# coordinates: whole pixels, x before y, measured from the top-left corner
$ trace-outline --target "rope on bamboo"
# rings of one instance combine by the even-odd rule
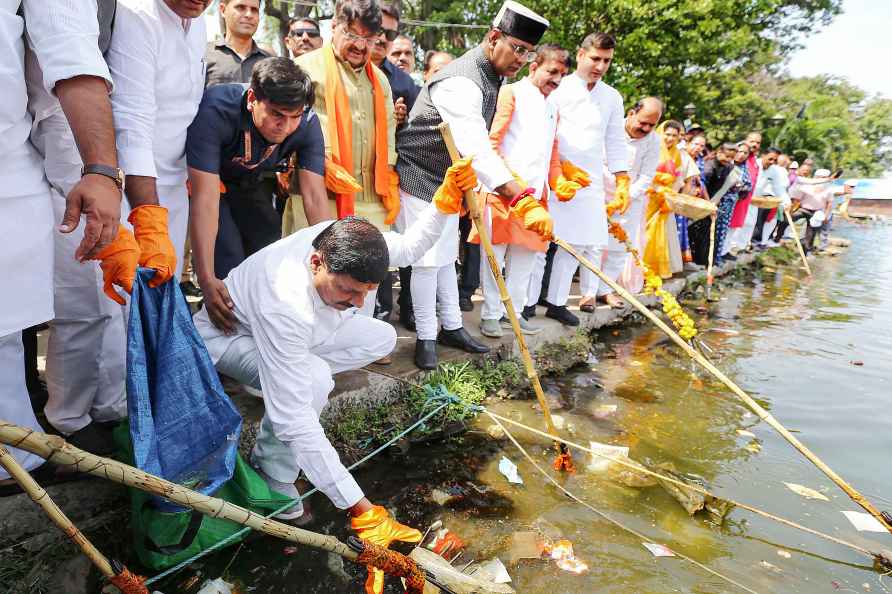
[[[124,567],[121,572],[116,575],[109,578],[110,583],[119,589],[122,594],[147,594],[148,591],[145,585],[146,578],[135,574]]]
[[[418,567],[414,560],[398,552],[367,541],[363,541],[363,550],[359,555],[357,562],[380,569],[390,576],[406,578],[406,592],[410,594],[421,594],[424,589],[426,578],[422,569]]]

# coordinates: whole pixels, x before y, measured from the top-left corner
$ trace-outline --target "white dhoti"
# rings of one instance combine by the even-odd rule
[[[125,388],[125,328],[123,307],[108,298],[103,290],[102,272],[97,261],[77,262],[73,254],[83,237],[84,221],[70,234],[55,233],[54,301],[55,317],[51,323],[47,351],[46,377],[49,399],[45,410],[48,421],[63,434],[69,435],[88,425],[92,421],[114,421],[127,415]],[[53,190],[53,206],[56,220],[61,220],[65,209],[65,198]]]
[[[375,318],[362,315],[355,315],[338,327],[336,331],[320,344],[311,348],[307,360],[307,367],[313,375],[312,407],[317,419],[328,402],[328,398],[335,385],[332,375],[344,371],[358,369],[378,360],[393,351],[396,341],[396,332],[392,326]],[[278,439],[273,432],[272,425],[265,414],[252,455],[254,461],[266,475],[281,483],[294,483],[301,471],[288,444]],[[218,371],[262,391],[258,370],[258,352],[253,337],[242,335],[228,337],[218,333],[207,339],[215,342],[224,341],[229,343],[216,365]],[[284,403],[278,402],[279,413],[292,416],[290,423],[298,426],[305,422],[305,410],[281,410]],[[197,314],[196,321],[202,335],[208,334],[210,326],[206,319]],[[268,399],[276,396],[264,393],[264,402],[269,406]],[[215,343],[213,351],[218,351],[221,345]]]
[[[731,228],[726,242],[728,252],[732,249],[739,250],[745,249],[750,243],[753,232],[757,221],[758,211],[756,207],[749,205],[743,226],[735,228]]]
[[[50,191],[48,185],[44,191],[30,196],[0,198],[0,235],[4,241],[4,248],[0,253],[0,272],[3,276],[4,284],[0,296],[0,418],[38,432],[42,431],[33,412],[24,377],[24,353],[21,337],[22,329],[50,320],[53,316],[52,282],[53,274],[53,242],[54,224]],[[41,458],[14,448],[9,448],[13,455],[29,471],[43,463]],[[0,468],[0,481],[9,478],[8,472]]]
[[[553,259],[547,297],[547,301],[552,305],[559,306],[565,306],[568,300],[574,274],[580,266],[578,261],[575,257],[565,250],[558,248]],[[580,294],[584,297],[593,297],[598,294],[600,282],[597,276],[587,268],[581,266],[579,276]],[[588,245],[570,244],[578,254],[597,265],[601,262],[603,249]]]
[[[535,259],[538,253],[522,245],[501,243],[492,245],[494,255],[500,270],[504,270],[504,280],[516,315],[520,316],[526,301]],[[501,298],[499,288],[491,269],[488,258],[480,257],[480,275],[484,300],[481,312],[481,320],[497,320],[506,314]],[[491,208],[487,204],[484,210],[484,220],[491,238],[492,234]]]
[[[542,286],[546,264],[547,254],[543,252],[534,253],[529,282],[527,290],[526,302],[525,306],[536,306],[540,298],[542,290]]]
[[[641,288],[634,288],[634,277],[629,270],[630,265],[636,267],[631,255],[626,250],[625,245],[609,235],[607,248],[604,252],[601,269],[611,279],[624,284],[627,277],[631,277],[632,290],[637,293]],[[641,252],[640,240],[642,235],[645,199],[633,200],[625,214],[621,215],[614,215],[614,220],[622,226],[628,236],[629,242]],[[614,291],[607,284],[602,282],[599,286],[599,295],[606,295]],[[625,288],[630,289],[627,285]]]
[[[440,324],[445,330],[454,330],[463,326],[459,302],[455,264],[458,255],[459,233],[458,226],[459,218],[457,214],[448,217],[442,234],[432,248],[425,253],[420,259],[412,264],[412,276],[410,287],[415,317],[417,338],[421,340],[436,340]],[[403,232],[418,219],[429,206],[427,202],[401,191],[401,208],[394,227]]]

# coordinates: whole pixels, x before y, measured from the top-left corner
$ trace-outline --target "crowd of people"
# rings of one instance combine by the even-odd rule
[[[617,54],[617,39],[605,32],[591,32],[575,49],[540,43],[549,20],[516,2],[506,0],[481,42],[459,57],[429,49],[416,71],[420,50],[400,28],[400,5],[388,0],[337,0],[329,42],[323,43],[319,22],[306,16],[288,22],[285,57],[255,42],[261,0],[220,0],[225,36],[208,44],[203,15],[211,0],[86,0],[95,10],[42,0],[21,0],[1,9],[3,42],[18,62],[0,74],[12,97],[0,110],[0,128],[6,140],[0,223],[9,247],[0,259],[7,289],[0,321],[0,418],[40,431],[34,409],[44,413],[49,426],[76,446],[101,455],[112,451],[111,426],[126,415],[125,308],[138,266],[154,269],[151,287],[175,280],[204,300],[193,321],[219,371],[261,394],[266,411],[250,462],[275,490],[293,496],[301,473],[350,516],[359,536],[383,542],[421,537],[369,502],[328,441],[318,420],[339,372],[388,361],[397,337],[390,318],[416,333],[415,362],[420,369],[436,368],[438,343],[480,354],[491,347],[466,329],[463,314],[476,306],[472,296],[482,292],[480,334],[497,339],[509,325],[488,260],[480,256],[478,231],[461,211],[465,191],[475,191],[523,333],[539,333],[538,314],[575,327],[580,318],[567,306],[579,262],[550,241],[560,237],[626,287],[640,292],[644,278],[624,245],[608,234],[608,221],[619,222],[650,269],[665,278],[706,265],[711,242],[717,264],[743,251],[777,244],[789,230],[777,210],[751,207],[752,196],[773,196],[799,220],[807,219],[806,250],[832,219],[832,175],[807,160],[798,165],[774,146],[763,148],[760,133],[710,146],[701,126],[663,119],[664,103],[648,96],[625,108],[621,94],[603,80]],[[585,268],[578,270],[581,312],[625,303]],[[37,390],[32,327],[49,320],[45,406],[28,396]],[[716,204],[714,237],[709,218],[692,222],[671,211],[674,191]],[[46,483],[66,478],[36,456],[15,450],[16,457]],[[448,123],[462,159],[453,163],[439,128]],[[280,517],[297,521],[307,516],[299,503]],[[380,591],[380,575],[372,576],[369,591]],[[1,470],[0,489],[15,488]]]

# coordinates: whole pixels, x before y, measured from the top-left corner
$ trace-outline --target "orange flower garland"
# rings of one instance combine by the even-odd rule
[[[638,251],[631,243],[625,230],[620,223],[613,221],[608,221],[608,231],[616,240],[624,245],[627,252],[632,255],[637,265],[642,270],[645,281],[644,294],[654,294],[661,301],[663,311],[670,319],[678,331],[680,336],[686,340],[691,341],[697,334],[693,320],[685,313],[673,295],[662,288],[662,279],[651,271],[642,260]]]

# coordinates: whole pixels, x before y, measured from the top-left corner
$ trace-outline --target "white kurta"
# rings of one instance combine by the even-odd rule
[[[603,182],[600,174],[605,160],[610,173],[628,170],[626,139],[622,98],[614,88],[601,80],[590,91],[585,81],[575,73],[564,78],[559,88],[550,95],[548,100],[557,107],[559,117],[558,140],[561,158],[570,161],[590,174],[592,181],[591,185],[578,191],[573,200],[561,203],[553,194],[549,200],[549,210],[554,219],[556,236],[572,244],[604,248],[607,244],[607,231]]]
[[[659,138],[652,132],[637,140],[626,135],[628,154],[628,161],[631,165],[629,172],[631,182],[630,191],[631,205],[625,214],[616,213],[613,218],[620,223],[626,232],[632,245],[641,253],[643,249],[646,205],[648,199],[646,192],[653,180],[659,162],[660,146]],[[637,293],[643,287],[643,275],[625,249],[625,246],[610,236],[602,270],[615,280],[622,281],[625,287]],[[615,188],[615,178],[604,168],[604,180],[605,194],[608,201],[612,199]],[[601,285],[602,294],[612,291],[606,285]]]
[[[228,355],[229,348],[248,339],[252,342],[266,410],[259,447],[255,449],[255,459],[265,473],[279,482],[294,482],[300,469],[339,508],[345,509],[353,505],[363,496],[361,490],[339,459],[337,453],[326,438],[318,417],[333,385],[330,374],[321,378],[320,370],[334,373],[363,366],[386,354],[381,351],[395,344],[395,331],[391,325],[361,314],[355,309],[339,311],[323,303],[314,287],[309,262],[313,240],[331,221],[299,231],[260,250],[230,272],[225,282],[233,302],[238,325],[235,335],[227,336],[211,324],[204,309],[195,315],[195,323],[215,364]],[[441,232],[446,217],[431,206],[404,235],[384,232],[392,266],[406,266],[430,248]],[[242,343],[240,351],[248,351]]]
[[[54,225],[50,189],[44,178],[40,157],[28,140],[33,121],[27,109],[28,96],[26,87],[24,21],[16,12],[22,6],[28,22],[31,46],[43,68],[43,81],[31,80],[52,90],[58,81],[80,75],[108,77],[98,49],[98,26],[94,9],[91,16],[82,3],[26,0],[5,2],[0,7],[0,49],[4,56],[4,67],[0,69],[0,86],[3,90],[3,100],[0,104],[0,136],[3,140],[4,157],[0,162],[0,233],[5,243],[0,258],[0,272],[5,282],[0,293],[0,417],[37,431],[41,429],[34,416],[25,383],[22,364],[23,354],[20,330],[52,318],[53,230]],[[33,469],[43,462],[38,457],[10,447],[17,460],[27,469]],[[0,469],[0,480],[8,478],[8,474]]]

